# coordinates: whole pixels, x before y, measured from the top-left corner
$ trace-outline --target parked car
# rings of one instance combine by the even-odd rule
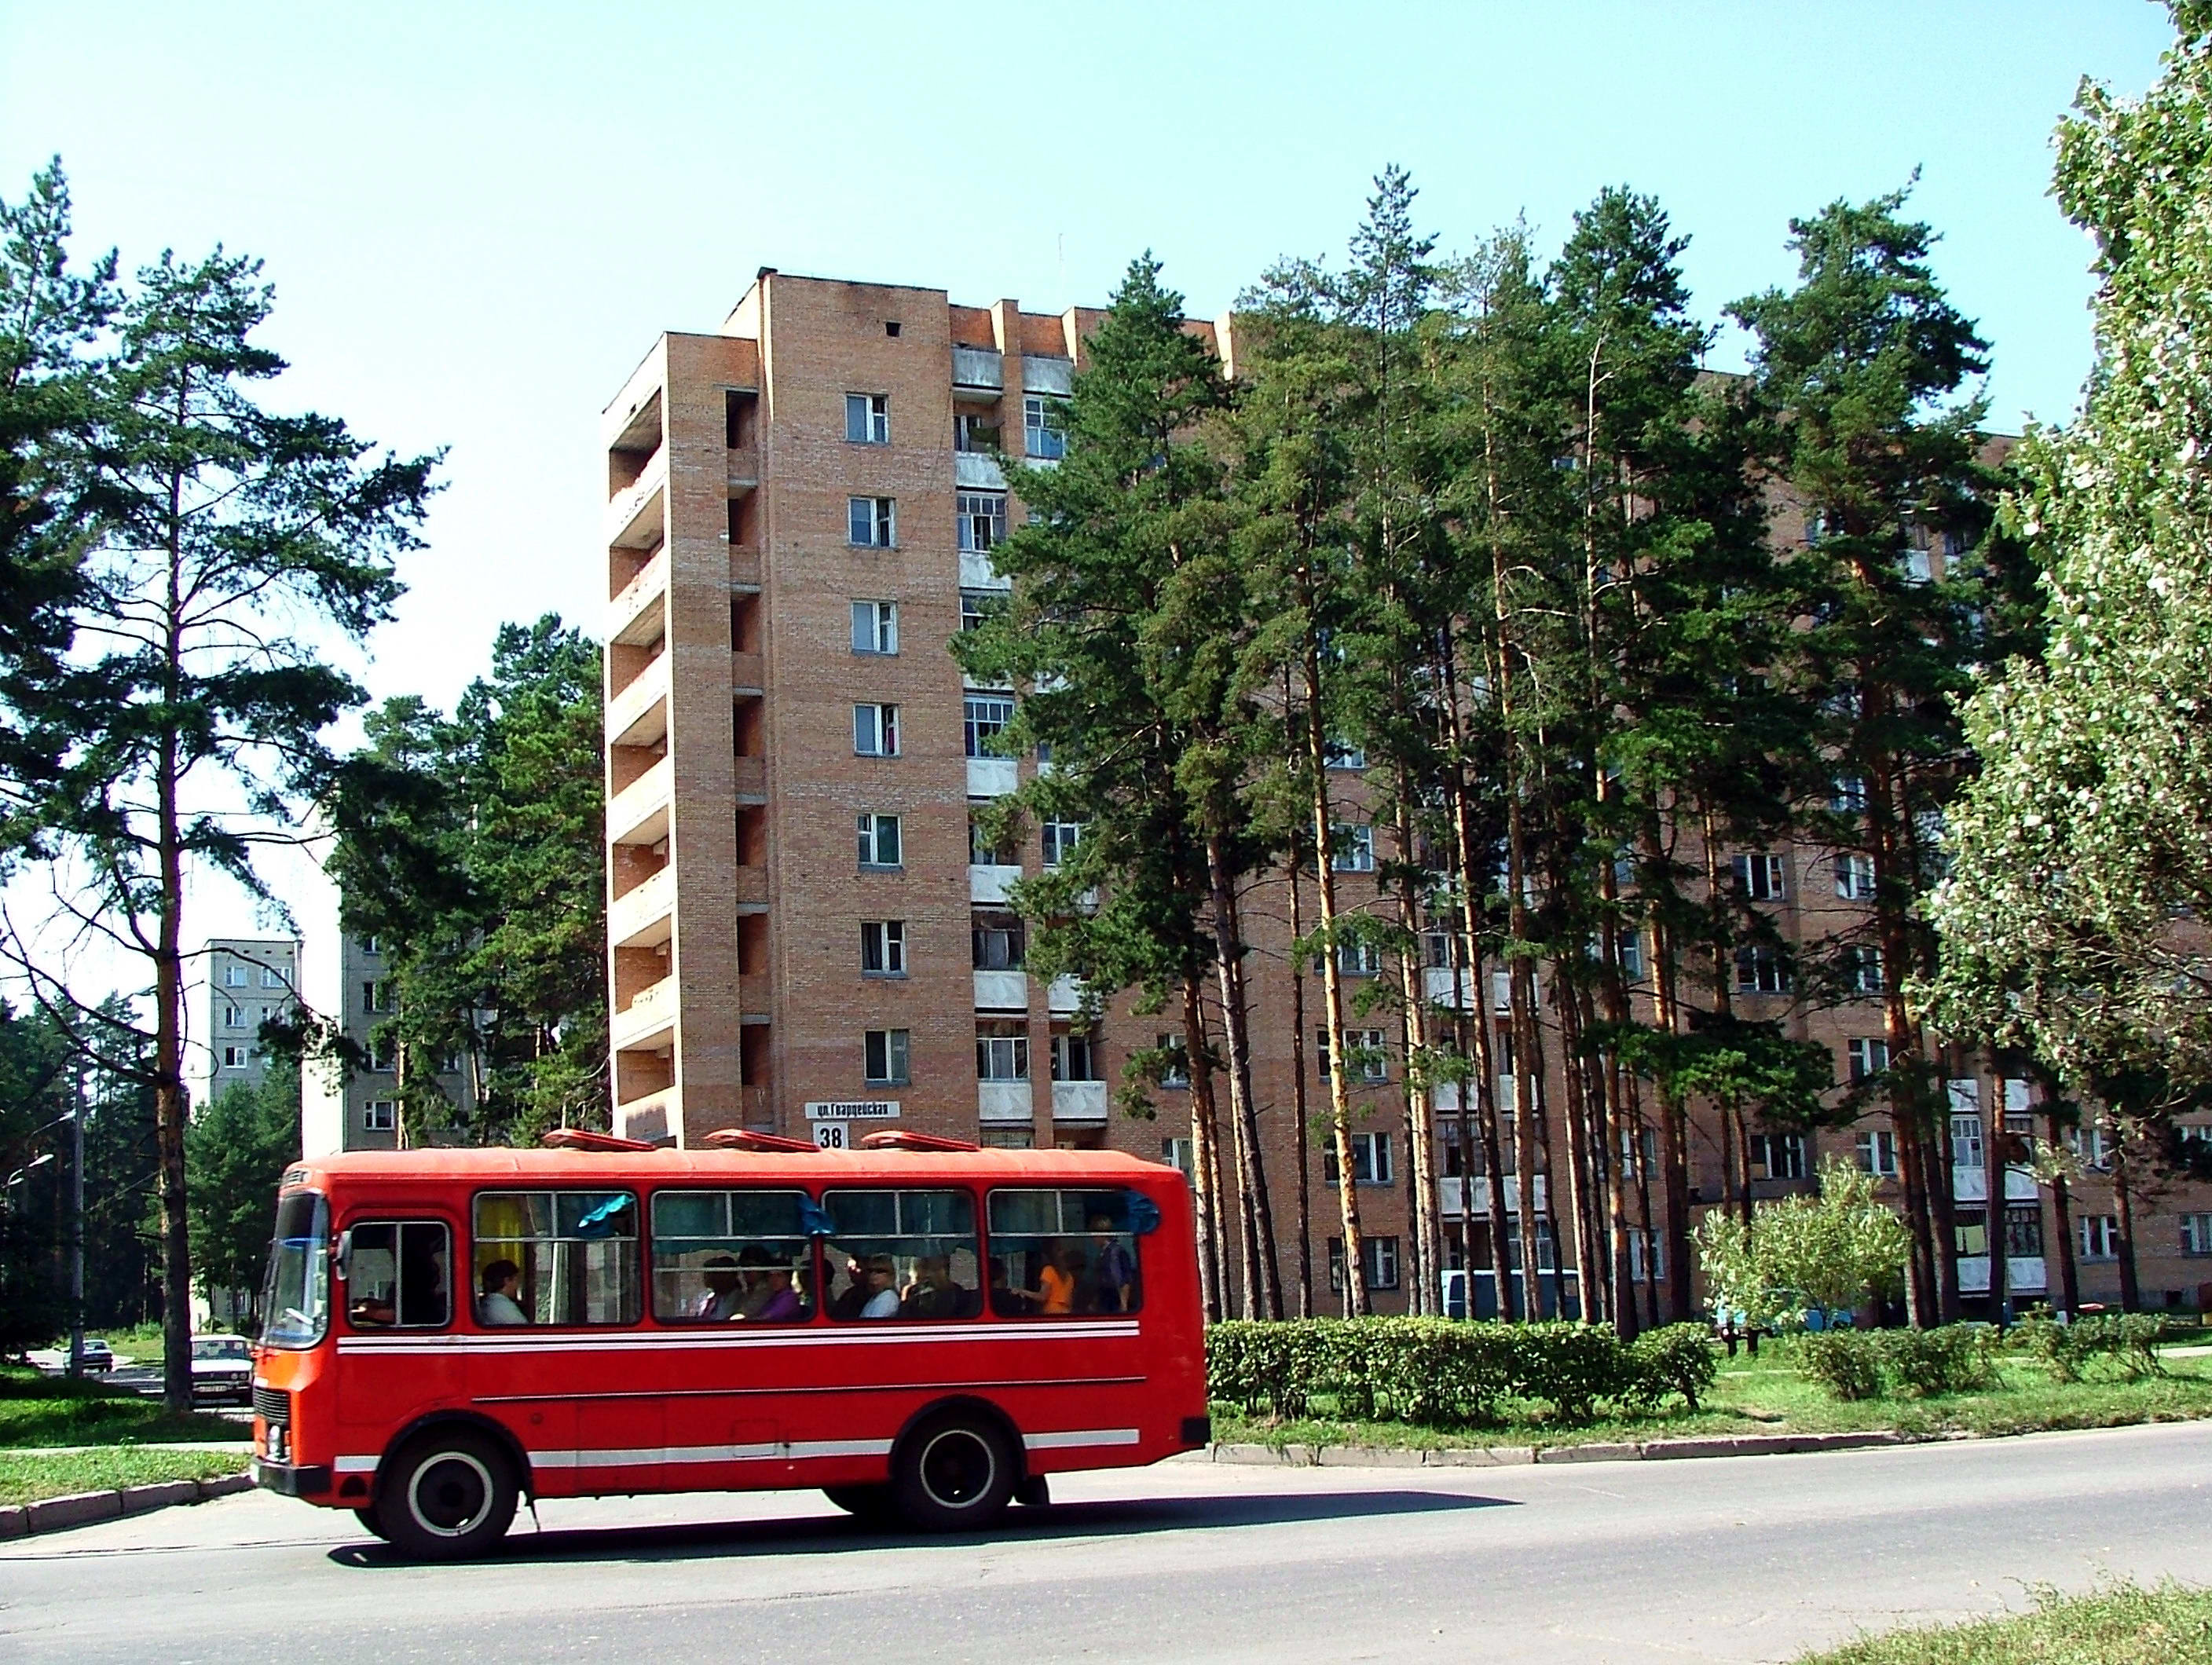
[[[104,1374],[114,1369],[116,1360],[108,1343],[102,1338],[86,1337],[83,1343],[82,1368],[88,1373]],[[27,1363],[44,1372],[51,1374],[66,1373],[70,1359],[70,1349],[64,1346],[58,1348],[33,1350],[25,1355]]]
[[[192,1346],[192,1392],[195,1401],[227,1399],[243,1403],[251,1402],[253,1365],[252,1351],[245,1338],[227,1334],[194,1336]]]

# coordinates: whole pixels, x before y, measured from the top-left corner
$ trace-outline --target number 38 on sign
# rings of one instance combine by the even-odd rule
[[[852,1124],[897,1120],[902,1116],[899,1101],[864,1100],[860,1101],[809,1101],[805,1105],[805,1116],[812,1127],[816,1145],[821,1149],[839,1150],[851,1148],[859,1136]]]

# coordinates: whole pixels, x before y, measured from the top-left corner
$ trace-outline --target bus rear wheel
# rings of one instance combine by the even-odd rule
[[[507,1456],[484,1436],[465,1429],[435,1431],[410,1443],[386,1468],[375,1508],[381,1534],[404,1553],[424,1559],[462,1559],[489,1553],[506,1534],[518,1503],[518,1486]]]
[[[900,1513],[915,1526],[933,1531],[975,1530],[990,1526],[1006,1511],[1018,1480],[1015,1453],[1006,1436],[993,1420],[955,1412],[927,1421],[907,1436],[895,1461],[892,1492]]]

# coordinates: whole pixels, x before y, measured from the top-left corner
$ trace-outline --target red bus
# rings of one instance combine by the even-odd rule
[[[969,1529],[995,1521],[1011,1500],[1043,1503],[1050,1473],[1147,1464],[1208,1441],[1203,1342],[1188,1189],[1178,1170],[1115,1152],[988,1151],[910,1134],[878,1134],[842,1152],[744,1133],[717,1136],[737,1148],[678,1151],[572,1134],[568,1149],[353,1152],[296,1164],[283,1177],[254,1383],[255,1474],[259,1485],[323,1506],[355,1509],[366,1528],[412,1555],[452,1559],[486,1552],[503,1537],[520,1498],[817,1486],[852,1513],[928,1528]]]

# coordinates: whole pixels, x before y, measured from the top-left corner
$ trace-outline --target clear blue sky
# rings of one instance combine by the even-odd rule
[[[945,287],[971,303],[1012,295],[1036,311],[1103,300],[1132,254],[1152,247],[1198,313],[1216,313],[1275,255],[1340,249],[1374,172],[1393,161],[1413,171],[1423,219],[1452,248],[1523,212],[1547,241],[1605,184],[1654,191],[1692,239],[1686,266],[1702,310],[1790,276],[1785,220],[1839,196],[1868,197],[1924,170],[1915,207],[1942,231],[1939,272],[1995,343],[1994,422],[2066,416],[2088,362],[2087,245],[2047,199],[2050,133],[2083,74],[2140,93],[2168,35],[2164,9],[2140,0],[1760,0],[1757,3],[968,6],[719,3],[169,4],[0,1],[0,195],[58,151],[70,173],[86,252],[118,244],[126,262],[222,242],[265,256],[280,301],[266,339],[295,362],[279,397],[343,415],[363,434],[403,449],[451,447],[428,550],[406,563],[412,592],[366,671],[377,694],[420,690],[443,704],[482,664],[495,622],[554,608],[594,628],[603,587],[596,416],[659,330],[715,328],[757,266]]]

